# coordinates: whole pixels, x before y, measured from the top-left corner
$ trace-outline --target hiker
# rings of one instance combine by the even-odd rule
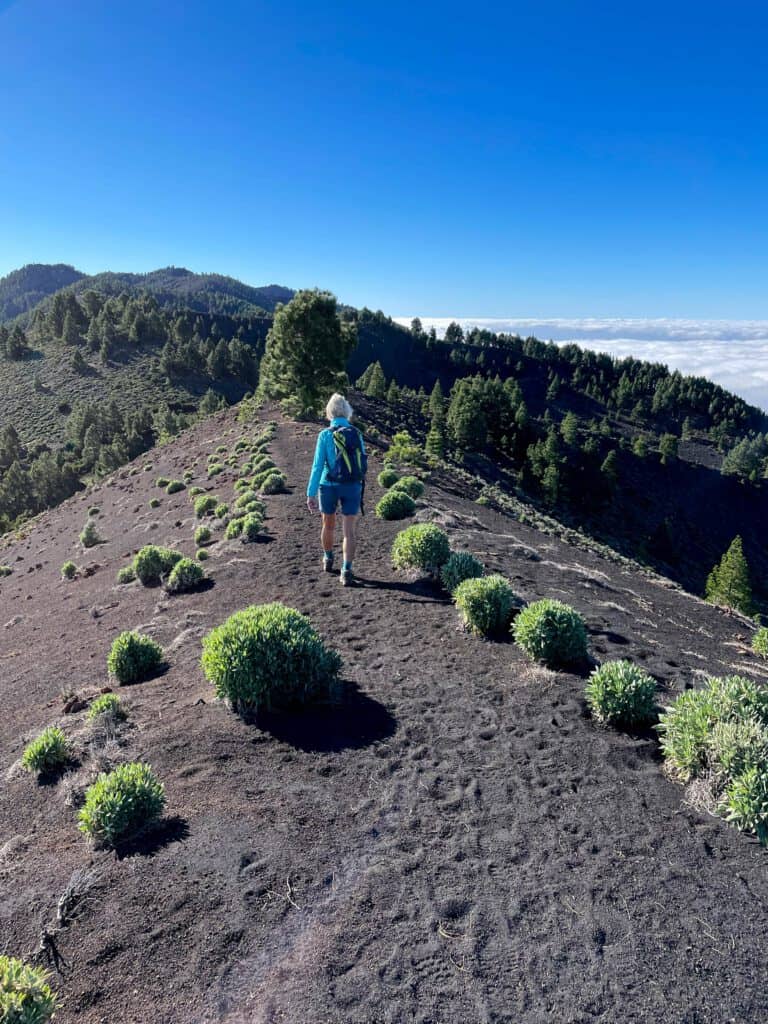
[[[323,551],[322,567],[324,572],[333,573],[334,554],[333,549],[337,507],[341,506],[343,530],[343,561],[339,580],[343,586],[353,585],[353,559],[355,554],[357,518],[361,513],[367,461],[362,433],[350,423],[354,410],[344,396],[334,393],[327,404],[326,414],[331,426],[322,430],[318,436],[313,464],[307,488],[307,506],[310,512],[322,514],[321,542]]]

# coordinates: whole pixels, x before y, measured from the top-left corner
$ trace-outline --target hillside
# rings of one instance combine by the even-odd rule
[[[62,960],[54,981],[63,1001],[61,1024],[209,1024],[213,1022],[527,1024],[630,1021],[660,1024],[761,1024],[766,1018],[762,904],[768,897],[765,852],[752,840],[688,805],[682,789],[662,775],[656,739],[598,728],[585,710],[582,675],[536,668],[512,643],[479,640],[458,629],[455,610],[434,584],[392,571],[389,552],[400,525],[365,517],[357,566],[362,586],[348,591],[318,571],[317,525],[302,499],[316,427],[280,421],[270,452],[288,475],[290,493],[268,497],[267,538],[249,546],[215,537],[206,566],[212,587],[172,598],[159,589],[115,585],[116,572],[150,540],[193,554],[194,518],[186,491],[168,497],[153,482],[189,471],[211,494],[231,499],[234,473],[206,480],[208,454],[255,433],[230,411],[217,414],[9,537],[0,553],[14,574],[0,581],[4,713],[0,722],[0,913],[6,950],[32,956],[45,933]],[[417,516],[443,524],[454,546],[468,549],[508,576],[521,600],[560,597],[584,615],[594,659],[629,657],[657,677],[663,703],[708,674],[739,672],[764,681],[768,672],[750,651],[747,623],[686,594],[663,578],[602,557],[475,501],[478,486],[444,470],[431,476]],[[200,670],[200,638],[237,608],[276,599],[302,610],[343,657],[346,695],[341,705],[245,723],[216,701]],[[164,825],[118,855],[96,850],[77,832],[75,807],[97,767],[146,758],[167,787]],[[158,679],[120,690],[131,716],[115,742],[102,743],[71,696],[90,697],[106,684],[105,657],[114,637],[128,627],[148,633],[164,646],[169,667]],[[54,722],[75,738],[79,764],[59,782],[41,786],[17,767],[24,741]],[[104,543],[83,553],[76,540],[91,506]],[[370,509],[382,492],[374,480],[381,464],[371,431]],[[67,558],[85,570],[75,581],[59,578]],[[56,923],[56,904],[69,885],[66,924]],[[387,430],[371,404],[368,424]]]
[[[0,323],[30,312],[43,300],[57,291],[82,279],[84,275],[71,266],[63,264],[50,265],[46,264],[29,264],[13,272],[0,279]]]

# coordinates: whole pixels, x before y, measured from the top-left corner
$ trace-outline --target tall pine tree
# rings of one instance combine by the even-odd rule
[[[706,585],[706,599],[712,603],[724,605],[748,615],[753,614],[752,592],[747,561],[743,553],[742,540],[740,536],[736,536],[721,560],[710,573]]]

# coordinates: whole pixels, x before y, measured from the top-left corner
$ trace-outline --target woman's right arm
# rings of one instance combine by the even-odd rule
[[[316,498],[318,491],[320,480],[325,464],[324,430],[318,435],[313,463],[306,492],[308,498]]]

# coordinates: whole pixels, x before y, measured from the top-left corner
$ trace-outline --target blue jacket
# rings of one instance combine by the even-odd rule
[[[332,433],[335,428],[351,426],[349,420],[343,417],[337,417],[332,420],[329,428],[322,430],[318,436],[314,458],[307,489],[307,497],[317,497],[319,485],[328,483],[328,473],[335,463],[336,459],[336,453]],[[361,433],[361,443],[362,451],[365,452],[365,448]]]

